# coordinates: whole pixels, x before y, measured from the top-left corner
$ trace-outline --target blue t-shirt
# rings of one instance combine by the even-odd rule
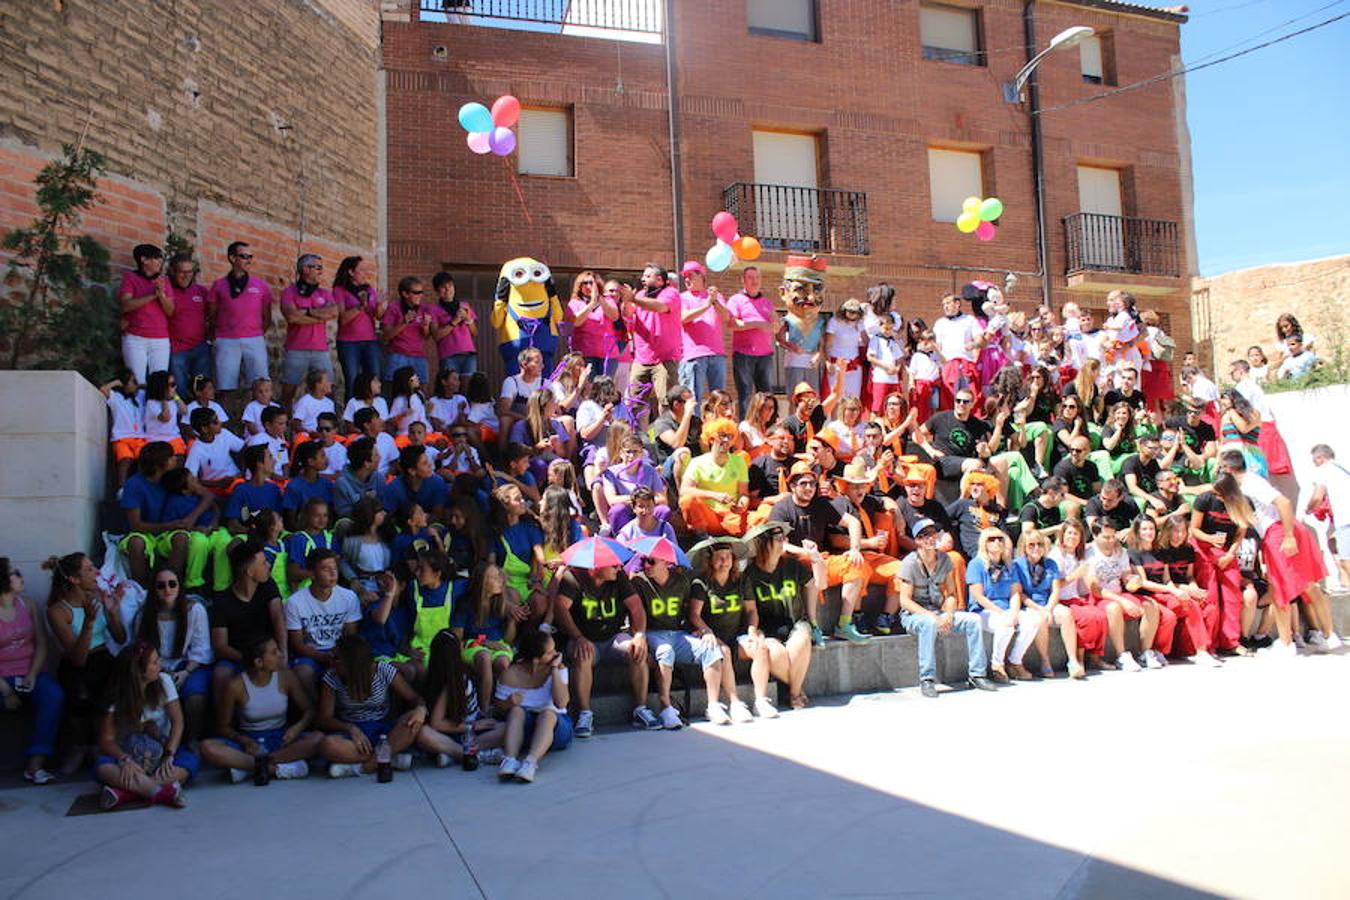
[[[333,482],[328,479],[320,477],[313,484],[300,477],[293,477],[288,481],[284,494],[284,506],[287,511],[298,511],[311,499],[318,498],[327,503],[331,509],[334,502]]]
[[[427,588],[414,581],[409,582],[404,591],[404,597],[407,604],[415,615],[417,607],[416,595],[420,595],[422,608],[438,608],[453,602],[455,596],[451,593],[454,583],[452,579],[445,579],[437,588]]]
[[[196,509],[199,499],[196,495],[188,494],[168,494],[165,498],[162,514],[162,521],[168,522],[177,520],[188,516]],[[206,510],[195,520],[194,527],[203,528],[209,527],[212,519],[212,509],[208,506]]]
[[[415,492],[410,492],[406,480],[400,477],[386,484],[381,490],[381,501],[388,512],[395,513],[415,502],[428,512],[449,502],[449,487],[439,475],[433,475],[424,480]]]
[[[504,639],[505,620],[489,614],[484,625],[478,625],[476,611],[472,604],[466,603],[460,603],[453,611],[451,622],[451,627],[462,629],[466,646],[480,635],[487,641],[500,641]]]
[[[388,617],[384,623],[377,623],[371,617],[371,613],[382,602],[382,598],[377,598],[376,602],[363,607],[363,617],[358,627],[358,632],[370,645],[371,652],[377,659],[383,657],[393,657],[401,653],[407,636],[411,630],[413,622],[413,613],[409,605],[401,599],[396,600],[392,606]]]
[[[303,568],[307,566],[307,558],[309,553],[316,549],[334,549],[332,532],[326,531],[315,535],[306,531],[302,531],[291,534],[283,540],[283,544],[289,561]]]
[[[168,520],[163,517],[163,511],[166,495],[160,484],[147,478],[139,472],[130,477],[123,487],[121,494],[120,507],[124,510],[138,509],[142,524],[157,523]]]
[[[968,585],[980,584],[983,588],[987,605],[1007,611],[1010,606],[1013,586],[1016,581],[1012,565],[1003,565],[998,570],[996,579],[983,560],[976,556],[969,564],[966,574],[966,581]],[[971,600],[972,608],[979,605],[972,595]]]
[[[402,532],[395,536],[391,544],[391,555],[394,560],[400,560],[410,558],[420,549],[419,545],[435,546],[434,537],[430,528],[424,528],[415,533]]]
[[[255,485],[247,480],[234,485],[223,514],[226,519],[240,519],[244,507],[254,512],[270,509],[279,513],[283,512],[283,498],[281,488],[271,480],[259,485]]]
[[[523,520],[505,529],[502,533],[502,537],[512,553],[521,560],[527,563],[533,559],[533,547],[544,542],[544,535],[542,529],[532,521]]]
[[[1029,561],[1024,557],[1018,557],[1014,562],[1014,573],[1026,596],[1034,603],[1043,606],[1048,602],[1054,581],[1062,578],[1058,563],[1053,559],[1047,556],[1042,558],[1040,566],[1041,570],[1039,582],[1033,584]]]

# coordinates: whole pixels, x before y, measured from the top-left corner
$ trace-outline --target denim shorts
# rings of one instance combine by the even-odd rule
[[[556,720],[550,752],[564,750],[573,741],[573,725],[569,716],[565,713],[556,713]],[[539,714],[535,712],[526,710],[525,715],[523,746],[528,747],[530,743]]]

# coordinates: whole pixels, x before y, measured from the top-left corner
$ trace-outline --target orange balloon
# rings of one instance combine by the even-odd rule
[[[758,258],[761,254],[762,248],[759,241],[754,236],[740,236],[732,245],[733,251],[738,258],[745,261],[752,261]]]

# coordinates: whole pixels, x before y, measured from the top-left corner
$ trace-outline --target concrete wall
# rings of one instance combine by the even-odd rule
[[[95,548],[98,506],[106,491],[107,419],[105,400],[94,386],[73,372],[0,371],[0,486],[0,555],[8,556],[24,572],[30,596],[41,599],[46,597],[49,579],[39,566],[46,557],[80,550],[91,552]]]

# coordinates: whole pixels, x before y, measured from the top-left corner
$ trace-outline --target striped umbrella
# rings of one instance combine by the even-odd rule
[[[568,547],[560,556],[565,565],[581,569],[593,570],[599,568],[611,566],[621,566],[634,555],[632,550],[615,540],[601,537],[587,537]]]
[[[666,537],[658,535],[656,536],[645,536],[633,542],[630,547],[634,554],[640,557],[649,557],[662,560],[686,568],[690,567],[690,561],[682,549]]]

